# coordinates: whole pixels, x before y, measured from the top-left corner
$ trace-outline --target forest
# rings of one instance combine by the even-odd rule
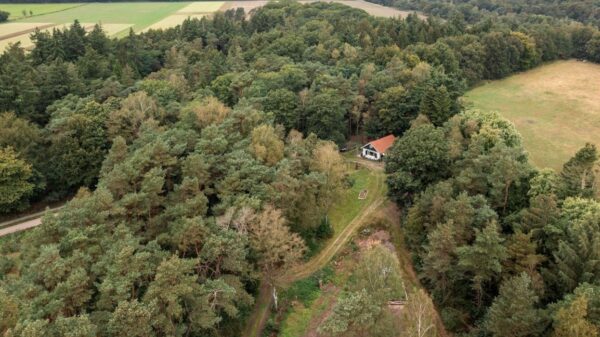
[[[594,25],[550,16],[502,15],[436,17],[378,18],[340,4],[317,3],[306,5],[285,1],[265,5],[248,18],[242,10],[230,10],[210,18],[192,19],[175,28],[109,39],[99,25],[87,33],[76,20],[69,29],[33,33],[34,49],[27,51],[15,44],[0,57],[0,213],[23,211],[32,203],[72,199],[60,213],[46,216],[43,225],[21,237],[0,240],[0,336],[238,336],[256,295],[259,279],[277,274],[305,257],[331,232],[324,215],[340,190],[353,183],[345,175],[340,150],[355,135],[374,137],[392,133],[399,137],[385,162],[390,197],[403,209],[402,226],[419,277],[430,292],[448,330],[460,336],[574,336],[597,336],[600,323],[600,212],[594,176],[598,152],[592,144],[584,147],[557,173],[531,167],[515,127],[495,113],[469,110],[460,98],[467,89],[483,80],[497,79],[553,60],[575,58],[600,63],[600,33]]]
[[[459,0],[450,2],[438,0],[370,0],[372,2],[394,7],[410,10],[417,10],[442,17],[447,18],[454,16],[462,16],[470,22],[476,22],[487,16],[491,16],[495,17],[502,16],[548,16],[561,19],[566,18],[585,23],[592,24],[596,26],[600,25],[600,5],[597,0],[581,0],[555,1],[533,0],[496,0],[492,1],[482,0]]]

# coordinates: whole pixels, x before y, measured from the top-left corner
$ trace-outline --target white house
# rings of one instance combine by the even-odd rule
[[[384,137],[370,142],[361,147],[361,156],[367,159],[372,160],[381,160],[385,156],[386,152],[393,144],[395,140],[395,136],[391,134]]]

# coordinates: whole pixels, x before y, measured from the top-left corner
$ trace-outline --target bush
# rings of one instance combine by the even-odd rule
[[[323,219],[319,225],[315,230],[315,234],[316,238],[321,239],[325,239],[333,237],[334,231],[330,223],[330,222],[325,219]]]
[[[3,22],[8,21],[8,18],[10,14],[9,12],[3,11],[0,10],[0,23]]]

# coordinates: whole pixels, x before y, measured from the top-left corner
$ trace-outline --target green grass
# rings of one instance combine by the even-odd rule
[[[330,294],[324,295],[319,286],[319,278],[325,284],[337,276],[331,267],[327,266],[320,271],[309,277],[296,281],[288,288],[282,292],[282,298],[285,302],[296,301],[297,303],[294,307],[290,307],[288,312],[281,326],[280,337],[296,337],[303,336],[306,332],[312,317],[323,312],[334,298],[324,298],[320,301],[316,301],[323,296],[331,296]]]
[[[329,211],[328,216],[333,228],[336,233],[342,230],[354,218],[359,214],[365,204],[367,204],[376,196],[374,195],[377,183],[377,179],[374,177],[376,173],[365,168],[361,168],[358,170],[354,170],[350,175],[350,179],[354,182],[351,188],[344,191],[341,197]],[[368,189],[367,199],[363,200],[358,200],[358,194],[364,189]]]
[[[566,161],[588,142],[600,145],[600,82],[600,65],[571,60],[556,62],[501,80],[491,82],[473,89],[465,95],[466,100],[476,108],[486,111],[497,111],[514,123],[523,138],[523,142],[533,164],[540,168],[549,167],[558,171]]]
[[[11,21],[23,18],[23,10],[27,11],[27,17],[29,17],[30,10],[35,18],[41,15],[65,10],[71,8],[76,7],[82,5],[79,3],[46,3],[42,4],[32,3],[14,3],[12,4],[0,4],[0,10],[5,11],[10,13],[9,20]]]
[[[139,31],[188,5],[191,2],[126,2],[124,3],[92,3],[57,12],[22,19],[20,22],[36,22],[61,23],[70,23],[77,19],[82,23],[133,24],[133,29]],[[74,5],[72,4],[61,4],[64,5]]]

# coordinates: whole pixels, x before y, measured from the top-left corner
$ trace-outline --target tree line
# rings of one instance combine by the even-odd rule
[[[495,1],[475,0],[459,0],[450,2],[438,0],[373,0],[373,2],[388,6],[397,7],[407,10],[418,10],[430,14],[446,18],[450,18],[457,15],[465,17],[470,22],[476,22],[487,16],[547,16],[562,19],[569,19],[596,26],[600,25],[600,8],[595,0],[573,0],[550,2],[552,1],[534,0],[499,0]]]
[[[559,174],[550,169],[537,170],[530,165],[519,134],[511,123],[494,113],[468,110],[453,117],[442,126],[436,127],[424,119],[417,119],[412,127],[393,147],[386,160],[390,195],[405,209],[404,232],[421,280],[428,287],[448,329],[462,336],[597,336],[600,331],[600,285],[599,281],[600,271],[600,205],[596,180],[598,153],[595,145],[587,144],[566,163]]]

